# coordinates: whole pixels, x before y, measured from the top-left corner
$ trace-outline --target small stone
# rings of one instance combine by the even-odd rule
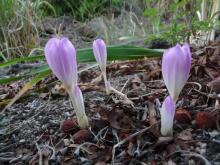
[[[64,146],[68,147],[70,144],[70,140],[68,139],[64,139],[63,142],[64,142]]]
[[[206,149],[201,149],[200,152],[201,155],[205,155],[206,153]]]
[[[188,165],[196,165],[195,161],[193,159],[189,159],[188,161]]]
[[[202,143],[201,146],[202,149],[206,149],[207,145],[206,143]]]
[[[195,150],[197,153],[200,153],[200,147],[196,147]]]
[[[25,141],[25,139],[22,139],[18,142],[20,143],[24,143]]]

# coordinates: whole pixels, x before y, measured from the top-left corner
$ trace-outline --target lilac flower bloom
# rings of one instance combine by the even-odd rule
[[[162,108],[160,112],[161,116],[161,134],[164,136],[172,136],[173,134],[173,123],[175,112],[175,103],[171,97],[172,96],[167,96],[164,101],[162,105]]]
[[[74,47],[70,41],[66,38],[62,38],[60,39],[56,38],[52,38],[46,43],[45,50],[45,54],[47,62],[53,72],[58,78],[64,84],[67,89],[72,88],[72,87],[77,85],[77,78],[78,80],[77,72],[76,53],[76,51]]]
[[[164,52],[162,60],[162,73],[164,81],[170,95],[176,103],[180,93],[188,79],[191,67],[191,54],[189,46],[186,42],[181,48],[181,46],[177,44],[176,46],[169,49]]]
[[[66,38],[62,38],[60,39],[56,38],[52,38],[46,43],[45,50],[45,54],[47,62],[53,72],[64,85],[70,97],[73,104],[74,109],[76,113],[77,120],[80,127],[81,128],[87,128],[89,125],[87,117],[85,113],[85,109],[83,99],[82,93],[80,89],[77,85],[78,74],[77,73],[76,51],[74,47],[70,41]]]
[[[98,63],[101,70],[101,71],[105,73],[106,71],[107,55],[107,50],[105,42],[101,39],[96,39],[93,43],[93,51],[95,58]]]
[[[109,95],[110,91],[111,86],[109,81],[108,83],[106,72],[107,56],[107,50],[105,42],[101,39],[98,39],[93,42],[93,52],[96,60],[99,65],[100,68],[104,79],[106,91],[107,95],[108,93]]]

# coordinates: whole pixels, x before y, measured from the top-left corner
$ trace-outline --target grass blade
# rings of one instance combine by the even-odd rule
[[[24,93],[30,89],[41,80],[52,73],[50,72],[52,71],[48,70],[46,71],[45,71],[41,73],[40,73],[34,77],[28,82],[24,85],[24,87],[20,90],[18,94],[16,94],[16,95],[3,110],[1,113],[3,113],[5,109],[7,109],[9,107],[19,99]]]
[[[125,45],[122,45],[118,46],[109,46],[107,47],[108,55],[108,59],[109,61],[116,60],[126,60],[137,59],[147,57],[159,57],[162,55],[163,51],[164,50],[158,49],[149,49],[138,47]],[[93,50],[91,48],[87,48],[85,49],[79,49],[77,52],[77,61],[78,63],[89,62],[95,62],[95,59],[93,54]],[[44,55],[39,55],[37,56],[32,56],[28,57],[16,58],[12,60],[0,64],[0,68],[3,67],[9,66],[14,64],[22,62],[26,62],[41,61],[45,59]]]
[[[29,72],[22,75],[10,77],[2,78],[0,78],[0,85],[9,83],[15,81],[25,78],[28,78],[37,74],[39,74],[46,71],[50,71],[50,69],[47,64],[44,64],[36,68],[34,68]]]
[[[13,104],[25,93],[35,85],[41,80],[47,76],[48,76],[52,73],[51,72],[48,68],[48,70],[45,70],[40,73],[34,77],[28,82],[24,85],[24,86],[19,92],[7,105],[3,110],[1,113],[3,113],[5,109],[9,108],[12,104]],[[94,64],[90,66],[89,66],[78,71],[78,73],[83,73],[81,72],[87,71],[87,70],[92,68],[98,66],[98,64]]]
[[[43,55],[39,55],[37,56],[23,57],[12,59],[14,60],[9,60],[6,62],[0,64],[0,68],[10,66],[14,64],[20,63],[23,62],[31,62],[41,60],[45,59],[44,58],[44,56]]]

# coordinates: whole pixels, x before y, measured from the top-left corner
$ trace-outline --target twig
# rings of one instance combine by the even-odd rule
[[[16,157],[0,157],[0,162],[8,162],[14,159]]]
[[[173,155],[177,153],[181,153],[181,155],[185,156],[196,157],[202,159],[205,164],[206,165],[211,165],[211,164],[205,157],[200,154],[192,152],[181,150],[180,151],[176,151],[172,153],[167,156],[168,158]]]
[[[44,145],[52,151],[52,156],[51,154],[50,159],[54,159],[56,157],[56,153],[54,148],[48,145]]]
[[[120,92],[123,92],[125,88],[130,80],[131,79],[127,79],[127,80],[121,89]]]
[[[107,126],[101,129],[97,134],[97,135],[93,132],[90,127],[89,129],[91,133],[93,134],[94,137],[97,142],[102,141],[103,139],[105,139],[107,132],[108,132],[108,126]],[[103,131],[105,131],[103,136],[102,136]],[[106,130],[106,131],[105,130]]]
[[[158,92],[158,91],[145,94],[137,97],[129,98],[127,99],[134,100],[138,100],[144,97],[145,97],[155,94],[162,93],[168,90],[164,89],[161,89],[163,90],[160,92]]]
[[[204,157],[200,154],[191,152],[189,152],[181,155],[186,156],[188,156],[193,157],[191,156],[197,157],[203,160],[205,164],[206,165],[211,165],[211,163]]]
[[[127,92],[126,91],[126,95],[134,91],[138,90],[143,89],[142,87],[138,87],[133,89],[132,89]]]
[[[35,144],[37,148],[39,156],[39,165],[43,165],[43,164],[42,161],[43,163],[42,158],[42,154],[41,149],[36,141]]]
[[[212,141],[220,144],[220,140],[214,139],[212,139]]]
[[[124,99],[125,103],[130,104],[128,105],[133,105],[133,102],[129,99],[128,98],[126,95],[112,87],[111,85],[110,88],[109,88],[111,92],[112,92],[118,95]]]
[[[91,127],[89,127],[89,130],[94,137],[97,142],[99,142],[99,139],[97,135],[92,131]]]
[[[112,153],[112,164],[114,165],[115,153],[116,148],[120,147],[122,145],[127,142],[132,138],[134,138],[134,137],[139,135],[145,132],[151,128],[151,127],[155,125],[151,125],[151,126],[145,128],[139,131],[134,133],[135,134],[132,134],[116,144],[116,145],[113,146]]]
[[[78,145],[74,152],[74,154],[78,156],[81,148],[85,145],[92,145],[97,147],[98,149],[99,147],[99,146],[93,143],[87,142],[85,142],[83,143],[79,145]],[[85,151],[89,153],[91,152],[88,152],[88,151],[84,149],[84,151]]]
[[[198,82],[187,82],[186,84],[192,84],[195,85],[199,87],[198,89],[196,89],[197,91],[201,91],[202,88],[202,85],[199,83]],[[195,90],[195,89],[194,89]]]
[[[203,92],[201,92],[202,87],[201,84],[200,84],[197,82],[187,82],[187,84],[193,84],[198,86],[200,88],[196,89],[191,89],[193,90],[209,98],[208,99],[210,98],[213,99],[220,99],[220,95],[214,94],[212,94],[208,93],[210,94]]]

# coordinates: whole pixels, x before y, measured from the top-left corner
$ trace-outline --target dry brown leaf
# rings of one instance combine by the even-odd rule
[[[177,137],[179,139],[186,141],[192,140],[192,129],[187,129],[185,130],[184,130],[180,133],[179,134]]]
[[[175,120],[176,120],[181,123],[190,123],[191,121],[191,116],[188,110],[184,109],[177,109],[176,113],[175,114]]]
[[[208,88],[209,87],[213,90],[218,93],[220,93],[220,77],[217,78],[207,84]]]
[[[73,136],[74,143],[78,143],[77,144],[87,141],[90,141],[93,137],[92,133],[88,130],[86,129],[82,129],[80,130],[73,135]]]
[[[215,115],[214,117],[211,113],[205,112],[198,112],[196,115],[196,119],[195,117],[196,122],[196,126],[199,128],[207,129],[212,128],[214,128],[216,125],[216,120]]]

